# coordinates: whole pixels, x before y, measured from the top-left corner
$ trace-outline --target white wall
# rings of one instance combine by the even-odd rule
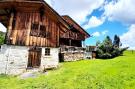
[[[29,47],[21,46],[16,46],[2,45],[0,52],[0,74],[3,73],[16,75],[20,74],[24,72],[26,72],[26,70],[28,62]],[[48,56],[45,56],[45,48],[42,48],[41,64],[40,69],[43,70],[45,69],[43,68],[56,68],[58,66],[59,60],[59,55],[58,57],[59,52],[59,48],[50,48],[50,54],[52,55]]]
[[[41,63],[41,67],[42,69],[47,68],[56,68],[58,66],[59,60],[59,55],[58,57],[59,53],[59,48],[50,48],[50,56],[45,56],[45,48],[42,48],[42,54]]]
[[[25,71],[26,71],[28,59],[28,48],[23,46],[16,46],[2,45],[0,53],[0,73],[13,74],[19,74]]]

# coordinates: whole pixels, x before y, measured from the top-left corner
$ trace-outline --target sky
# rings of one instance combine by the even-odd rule
[[[86,39],[85,44],[88,45],[95,45],[97,40],[102,42],[102,41],[106,36],[110,36],[113,40],[115,34],[119,36],[121,40],[123,48],[124,47],[130,47],[130,49],[135,49],[135,40],[134,42],[135,36],[135,0],[45,0],[47,3],[61,15],[68,15],[72,18],[86,30],[92,37]],[[5,29],[0,23],[0,29],[2,29],[2,31],[6,31],[6,27]]]

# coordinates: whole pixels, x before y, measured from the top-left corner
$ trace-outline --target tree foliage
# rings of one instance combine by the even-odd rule
[[[118,47],[119,49],[120,44],[120,40],[119,36],[115,35],[114,37],[113,46]]]
[[[120,38],[116,35],[115,34],[113,44],[111,39],[108,35],[103,41],[103,42],[98,44],[97,51],[97,58],[108,59],[116,57],[122,55],[125,50],[129,48],[128,47],[124,48],[119,48],[120,44]]]
[[[5,33],[4,33],[0,31],[0,45],[4,44],[5,37]]]

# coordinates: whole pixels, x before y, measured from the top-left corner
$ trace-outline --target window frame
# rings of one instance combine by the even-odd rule
[[[31,25],[31,27],[30,36],[34,36],[38,37],[39,35],[39,23],[37,22],[33,22]]]
[[[49,48],[45,48],[45,56],[51,56],[51,49]]]
[[[40,36],[46,38],[46,26],[44,25],[40,25],[39,37]]]

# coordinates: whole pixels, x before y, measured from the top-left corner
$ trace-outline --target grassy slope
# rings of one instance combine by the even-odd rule
[[[51,71],[47,74],[49,75],[41,75],[37,78],[32,79],[20,80],[15,77],[12,77],[0,76],[0,89],[135,89],[135,51],[132,55],[130,51],[126,51],[124,55],[114,59],[110,60],[89,60],[74,62],[62,63],[60,68],[54,71]]]

